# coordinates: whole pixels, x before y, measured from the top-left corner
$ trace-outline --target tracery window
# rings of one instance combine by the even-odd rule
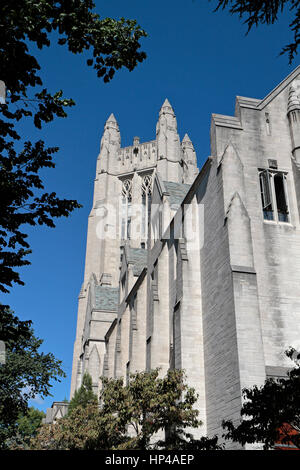
[[[152,192],[152,176],[150,175],[145,175],[142,179],[142,188],[141,186],[142,195],[142,238],[147,238],[147,234],[148,223],[150,219],[151,202]]]
[[[286,180],[287,176],[285,172],[274,170],[266,169],[259,172],[261,196],[264,220],[267,220],[279,222],[290,222],[288,204]]]
[[[130,240],[131,224],[131,215],[132,193],[132,179],[125,179],[122,184],[122,217],[121,238]]]

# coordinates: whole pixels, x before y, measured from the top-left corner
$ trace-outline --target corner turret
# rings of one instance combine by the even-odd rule
[[[182,152],[183,166],[183,182],[190,184],[194,181],[195,178],[198,173],[197,164],[197,159],[193,144],[188,135],[186,133],[181,143]]]
[[[114,165],[113,159],[116,159],[117,152],[120,148],[121,141],[119,127],[115,117],[113,113],[112,113],[107,120],[105,125],[103,134],[101,139],[100,148],[100,153],[98,158],[99,162],[98,172],[108,172],[110,167]]]
[[[298,164],[300,161],[300,102],[297,87],[294,81],[289,88],[289,92],[287,108],[287,114],[289,121],[292,143],[292,150],[293,156]]]
[[[157,152],[157,158],[158,160],[157,167],[163,179],[170,181],[181,181],[182,177],[182,168],[180,167],[181,157],[180,139],[177,130],[177,122],[175,114],[170,102],[166,98],[159,112],[159,117],[156,128]]]

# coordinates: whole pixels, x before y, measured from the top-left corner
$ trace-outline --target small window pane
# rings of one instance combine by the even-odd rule
[[[260,173],[260,183],[261,195],[263,211],[264,219],[267,220],[274,220],[273,208],[272,205],[271,198],[270,177],[269,172],[265,170]]]

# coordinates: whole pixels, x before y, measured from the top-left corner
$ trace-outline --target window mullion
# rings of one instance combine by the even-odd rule
[[[125,238],[127,241],[128,235],[128,194],[126,197],[126,209],[125,226]]]
[[[283,178],[283,184],[285,196],[287,209],[288,222],[291,222],[290,211],[290,206],[288,194],[287,185],[287,177],[284,173]]]
[[[274,219],[277,223],[278,222],[278,218],[277,205],[275,189],[274,184],[274,175],[271,171],[269,174],[270,175],[271,189],[272,199],[273,207]]]

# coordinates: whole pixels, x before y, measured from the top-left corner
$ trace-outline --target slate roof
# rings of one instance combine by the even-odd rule
[[[164,181],[164,185],[166,189],[169,194],[170,204],[172,209],[177,209],[180,205],[187,193],[191,186],[191,185],[187,184]]]
[[[147,250],[138,248],[134,248],[128,247],[128,262],[133,262],[134,264],[133,269],[133,273],[135,276],[139,276],[143,269],[147,264]]]
[[[119,298],[119,288],[110,287],[108,286],[95,286],[95,303],[94,308],[105,311],[117,311]]]

